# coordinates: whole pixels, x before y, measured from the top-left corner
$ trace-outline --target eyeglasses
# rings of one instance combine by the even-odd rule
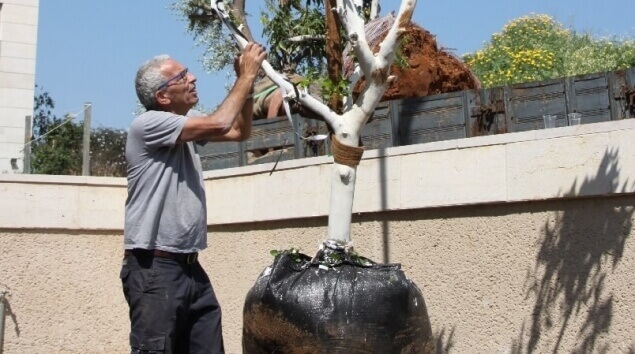
[[[175,85],[183,84],[183,83],[187,82],[188,68],[186,68],[176,75],[165,81],[157,87],[155,91],[160,91],[170,86]]]

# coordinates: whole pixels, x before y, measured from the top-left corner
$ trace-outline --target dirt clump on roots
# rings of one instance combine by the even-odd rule
[[[444,49],[439,49],[435,36],[428,31],[411,22],[402,39],[401,45],[391,68],[391,74],[397,78],[391,83],[382,97],[381,101],[395,100],[404,98],[419,97],[466,90],[480,87],[479,81],[463,61],[450,52]],[[366,34],[369,43],[374,53],[379,52],[379,45],[386,35],[395,18],[390,15],[373,21],[366,25]],[[344,73],[347,77],[353,72],[354,62],[353,56],[344,56]],[[357,85],[353,92],[355,97],[359,95],[364,84],[363,78]],[[347,47],[345,54],[349,52]]]

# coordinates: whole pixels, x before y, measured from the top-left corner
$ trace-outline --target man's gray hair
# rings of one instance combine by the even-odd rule
[[[156,88],[164,82],[166,78],[164,76],[160,71],[161,67],[166,61],[171,59],[169,55],[164,54],[158,55],[147,61],[141,65],[137,72],[135,80],[135,87],[138,99],[143,106],[148,110],[155,109],[157,105],[155,97]]]

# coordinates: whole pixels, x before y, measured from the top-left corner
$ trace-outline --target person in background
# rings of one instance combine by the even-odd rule
[[[138,98],[147,111],[134,118],[129,129],[126,145],[128,194],[125,204],[124,257],[120,275],[131,321],[130,344],[132,353],[224,353],[221,320],[221,310],[208,276],[198,261],[198,253],[207,247],[207,211],[201,161],[197,151],[199,145],[212,141],[242,141],[248,138],[251,132],[253,105],[251,95],[256,77],[266,54],[263,47],[250,42],[233,63],[237,78],[228,95],[216,110],[208,116],[191,109],[200,101],[196,89],[196,77],[178,62],[166,55],[159,55],[142,64],[136,75],[135,85]]]

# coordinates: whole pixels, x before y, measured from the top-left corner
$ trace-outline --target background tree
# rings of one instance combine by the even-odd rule
[[[63,119],[53,118],[47,123],[51,128],[45,131],[46,137],[34,136],[34,139],[43,137],[32,144],[32,154],[31,165],[32,173],[41,174],[70,175],[81,175],[82,171],[82,153],[81,149],[82,141],[83,128],[71,121],[72,117],[68,116]]]
[[[288,0],[282,6],[275,0],[265,0],[266,11],[261,14],[260,19],[263,26],[263,34],[269,43],[268,58],[271,64],[276,70],[284,72],[293,72],[307,76],[309,68],[318,68],[317,73],[323,68],[326,55],[324,42],[326,31],[324,7],[323,0],[305,1],[305,6],[301,6],[301,0]]]
[[[76,122],[73,116],[67,115],[63,118],[56,117],[52,112],[54,108],[54,101],[48,92],[42,90],[38,90],[36,85],[37,94],[34,98],[34,111],[32,140],[31,149],[32,153],[31,164],[31,173],[42,174],[67,175],[82,175],[82,168],[83,122]],[[90,174],[96,176],[125,176],[126,172],[125,152],[126,131],[109,128],[91,129],[91,154]]]
[[[32,128],[34,137],[43,135],[48,130],[48,126],[55,117],[52,111],[54,108],[54,102],[48,93],[36,85],[35,87],[36,95],[34,98],[34,112]]]
[[[215,72],[232,67],[233,57],[238,51],[228,32],[219,21],[211,16],[211,9],[209,4],[209,0],[180,0],[170,5],[177,15],[188,22],[188,31],[193,35],[196,45],[203,49],[201,60],[203,68],[210,72]],[[232,16],[235,22],[240,24],[247,23],[245,19],[244,0],[239,1],[233,1],[232,12]],[[245,25],[243,28],[243,32],[249,39],[253,40],[249,26]]]
[[[325,73],[326,58],[325,43],[326,26],[325,21],[324,0],[264,0],[265,10],[258,15],[263,27],[263,35],[268,44],[268,59],[275,70],[283,72],[292,72],[307,76],[316,77]],[[208,0],[179,0],[170,6],[178,16],[188,21],[188,30],[193,36],[197,45],[203,49],[201,60],[204,68],[212,73],[230,68],[234,55],[238,51],[228,31],[212,16]],[[250,14],[245,13],[245,1],[230,0],[226,2],[231,11],[230,16],[248,39],[253,40],[252,32],[246,19]],[[380,8],[378,0],[358,0],[358,7],[366,22],[376,17]]]
[[[82,171],[82,149],[81,151],[83,128],[79,125],[74,123],[71,116],[67,116],[63,119],[57,118],[53,118],[46,124],[51,128],[44,131],[46,135],[38,136],[34,135],[34,139],[39,139],[32,144],[33,157],[31,159],[31,173],[51,175],[81,175]]]
[[[616,38],[602,39],[597,39],[588,33],[580,35],[574,35],[570,42],[566,56],[572,60],[564,60],[564,70],[565,76],[577,75],[582,74],[623,69],[635,66],[635,39],[620,39]]]
[[[485,87],[499,86],[598,72],[616,70],[635,66],[635,43],[634,39],[602,38],[598,39],[589,34],[579,34],[572,30],[567,29],[548,15],[530,15],[513,20],[504,26],[502,32],[492,35],[491,40],[481,49],[473,53],[464,55],[463,59]]]
[[[122,177],[126,176],[127,168],[127,163],[125,159],[125,146],[128,133],[124,130],[111,128],[100,127],[91,130],[90,167],[90,174],[94,176],[101,176]]]
[[[31,163],[31,173],[42,174],[75,175],[81,174],[82,170],[81,154],[82,134],[82,127],[72,123],[72,117],[67,116],[62,119],[55,116],[52,112],[54,108],[54,101],[47,91],[39,90],[34,99],[34,106],[33,131],[31,149],[32,154]]]

